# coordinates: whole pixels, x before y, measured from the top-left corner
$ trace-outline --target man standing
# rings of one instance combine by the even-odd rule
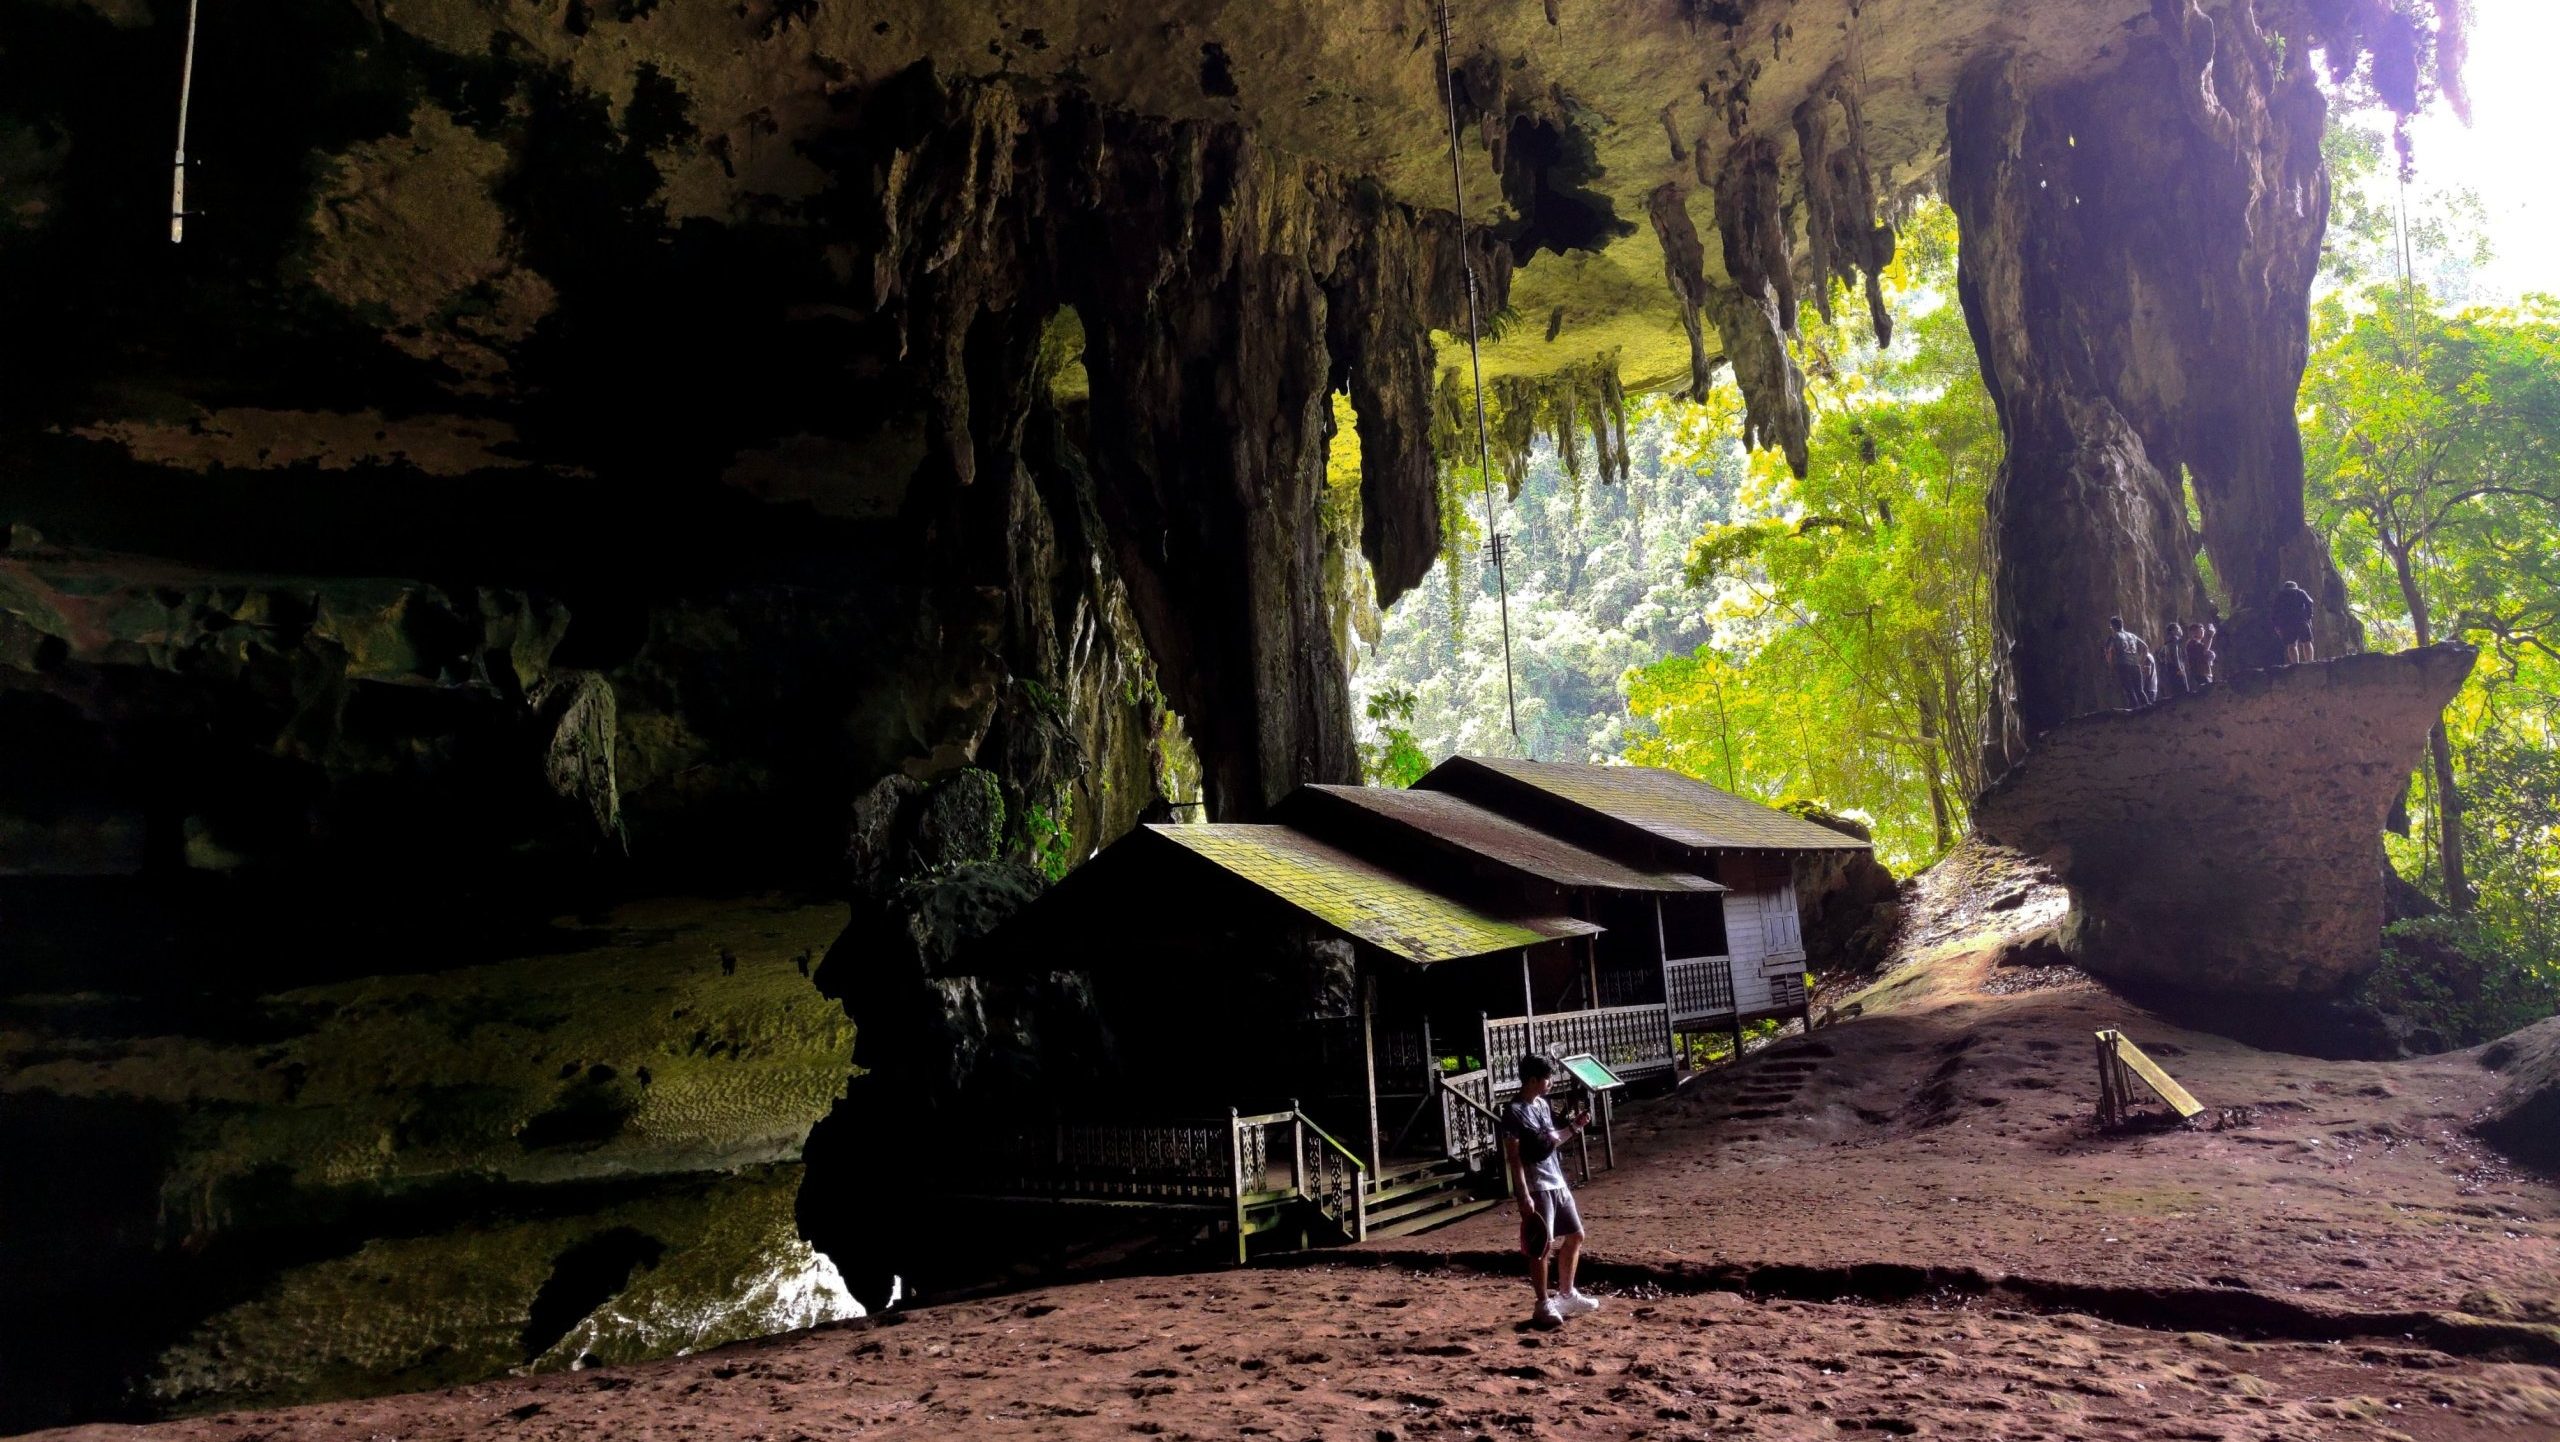
[[[2199,691],[2213,684],[2216,653],[2213,644],[2215,628],[2210,621],[2197,621],[2187,634],[2184,643],[2184,665],[2190,688]]]
[[[2121,616],[2110,616],[2108,620],[2109,636],[2105,646],[2105,654],[2112,668],[2128,710],[2142,710],[2148,703],[2144,658],[2148,652],[2146,642],[2125,628]]]
[[[2185,626],[2181,623],[2173,621],[2168,624],[2159,666],[2163,692],[2172,697],[2186,696],[2192,690],[2186,665]]]
[[[1519,1059],[1520,1093],[1501,1110],[1501,1129],[1505,1166],[1521,1217],[1521,1246],[1536,1301],[1530,1324],[1547,1328],[1560,1326],[1565,1318],[1595,1312],[1601,1304],[1574,1285],[1584,1229],[1561,1163],[1561,1148],[1590,1125],[1587,1109],[1567,1127],[1559,1127],[1547,1096],[1554,1069],[1544,1057],[1531,1053]],[[1547,1288],[1550,1256],[1555,1261],[1557,1288],[1552,1295]]]
[[[2312,624],[2317,607],[2312,597],[2293,580],[2283,581],[2275,595],[2273,609],[2278,638],[2284,645],[2286,663],[2291,664],[2311,663],[2317,657]]]

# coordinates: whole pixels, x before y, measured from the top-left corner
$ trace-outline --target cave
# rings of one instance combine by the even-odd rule
[[[931,1154],[1107,1061],[1109,1029],[1077,975],[972,976],[960,954],[1077,863],[1144,822],[1257,820],[1299,786],[1359,781],[1344,616],[1413,591],[1442,555],[1453,387],[1473,299],[1497,382],[1594,394],[1739,391],[1749,444],[1807,464],[1798,316],[1863,285],[1881,342],[1898,204],[1941,188],[1962,219],[1962,295],[2009,455],[1991,503],[1999,704],[1982,746],[2001,841],[2061,855],[2156,820],[2123,796],[2089,828],[2090,779],[2138,737],[2087,722],[2109,695],[2091,618],[2201,611],[2200,557],[2232,597],[2235,662],[2275,658],[2267,596],[2286,578],[2313,589],[2324,653],[2361,645],[2339,578],[2305,524],[2293,401],[2329,196],[2315,55],[2418,92],[2413,20],[2377,0],[2085,0],[2029,7],[1786,3],[1505,7],[1461,16],[1444,58],[1426,8],[877,4],[280,3],[247,13],[148,0],[0,0],[0,716],[0,946],[20,1081],[0,1097],[0,1147],[78,1168],[68,1133],[139,1139],[5,1244],[21,1366],[127,1336],[73,1385],[0,1403],[0,1429],[312,1393],[314,1376],[185,1382],[165,1366],[270,1275],[357,1262],[462,1217],[507,1260],[476,1362],[417,1350],[369,1375],[421,1387],[527,1364],[635,1276],[688,1265],[634,1179],[719,1174],[797,1230],[739,1245],[777,1267],[878,1307],[909,1268],[869,1240],[881,1135]],[[2393,767],[2464,655],[2447,650],[2332,703],[2365,781],[2320,818],[2336,845],[2259,864],[2245,813],[2150,870],[2257,863],[2268,905],[2365,907]],[[2236,943],[2171,982],[2254,993],[2330,988],[2370,960],[2348,926],[2330,950],[2234,975]],[[2080,880],[2076,944],[2104,970],[2149,892]],[[168,154],[181,52],[192,58],[181,241],[171,237]],[[1328,483],[1338,398],[1357,425],[1357,484]],[[168,1055],[223,1057],[219,1121]],[[146,1078],[104,1089],[79,1070],[97,1056]],[[1591,411],[1605,481],[1627,444]],[[1607,364],[1561,342],[1606,322]],[[796,1198],[761,1172],[806,1158]]]

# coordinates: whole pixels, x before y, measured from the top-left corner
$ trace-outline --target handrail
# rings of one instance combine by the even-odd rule
[[[1301,1111],[1279,1114],[1275,1120],[1287,1120],[1293,1117],[1317,1137],[1338,1152],[1356,1169],[1365,1174],[1368,1169],[1367,1164],[1344,1144]]]
[[[1502,1119],[1498,1113],[1461,1090],[1448,1084],[1445,1074],[1435,1070],[1433,1074],[1435,1086],[1444,1094],[1481,1114],[1486,1120],[1498,1127]]]

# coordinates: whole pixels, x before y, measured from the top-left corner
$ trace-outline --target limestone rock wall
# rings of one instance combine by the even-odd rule
[[[1962,229],[1960,293],[2003,425],[2007,457],[1991,496],[2001,707],[1988,742],[1992,775],[2065,718],[2114,703],[2102,647],[2106,616],[2118,613],[2157,644],[2169,621],[2202,617],[2209,602],[2195,562],[2207,554],[2232,605],[2223,648],[2229,670],[2265,665],[2279,655],[2266,607],[2280,580],[2296,579],[2323,602],[2317,630],[2328,654],[2358,644],[2340,581],[2303,519],[2301,452],[2293,405],[2306,355],[2308,295],[2328,211],[2328,176],[2318,148],[2326,112],[2303,34],[2264,29],[2249,4],[2206,13],[2186,0],[2159,0],[2110,71],[2058,81],[2041,81],[2008,57],[1985,57],[1964,77],[1950,112],[1950,192]]]

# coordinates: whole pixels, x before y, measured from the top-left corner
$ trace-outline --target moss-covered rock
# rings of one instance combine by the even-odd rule
[[[551,950],[478,965],[355,979],[217,1003],[96,994],[16,996],[0,1004],[0,1147],[28,1164],[12,1167],[0,1273],[18,1302],[0,1337],[14,1364],[42,1359],[61,1385],[15,1398],[0,1420],[27,1425],[100,1413],[132,1395],[145,1407],[340,1395],[471,1379],[527,1364],[567,1365],[587,1350],[622,1361],[840,1315],[841,1287],[792,1230],[795,1159],[850,1075],[854,1025],[811,975],[844,923],[844,906],[753,900],[644,902],[558,926]],[[578,1306],[529,1352],[519,1346],[533,1299],[567,1249],[617,1227],[653,1238],[652,1261]]]

